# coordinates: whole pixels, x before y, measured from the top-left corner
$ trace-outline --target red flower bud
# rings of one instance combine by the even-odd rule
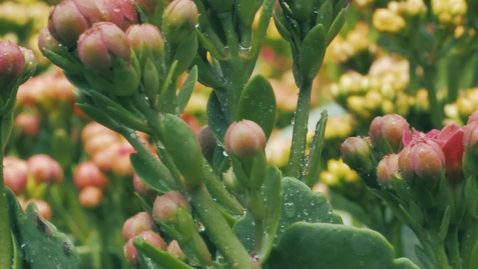
[[[39,120],[37,116],[27,113],[23,112],[19,114],[16,116],[14,123],[15,128],[19,129],[22,135],[23,134],[32,137],[36,137],[38,134],[40,126],[39,125]]]
[[[28,167],[27,162],[23,160],[13,157],[6,156],[3,160],[4,170],[3,168],[4,180],[4,184],[12,190],[17,195],[22,193],[25,189],[27,181]]]
[[[395,174],[399,171],[398,164],[398,155],[396,154],[391,154],[383,157],[383,158],[379,163],[377,167],[377,171],[376,172],[378,181],[384,186],[388,187],[391,183]]]
[[[141,236],[144,240],[146,242],[162,250],[166,250],[166,244],[162,238],[156,233],[152,231],[143,231],[137,236]],[[131,264],[136,264],[137,262],[137,251],[133,244],[134,238],[134,237],[128,240],[124,248],[124,252],[127,259]]]
[[[153,206],[152,214],[153,218],[163,222],[172,223],[176,223],[176,216],[178,205],[186,209],[191,213],[191,208],[188,202],[180,192],[170,191],[161,196],[158,196],[155,200]]]
[[[104,174],[103,174],[95,163],[91,161],[84,161],[77,166],[74,172],[74,182],[77,188],[82,189],[88,186],[93,186],[99,188],[104,188],[107,184],[107,179]]]
[[[100,22],[109,22],[113,23],[119,27],[123,30],[126,30],[130,25],[138,22],[136,12],[132,3],[130,0],[72,0],[75,4],[81,14],[85,17],[88,22],[90,26],[95,23]]]
[[[224,142],[225,149],[228,154],[234,154],[241,158],[246,159],[250,158],[259,150],[264,150],[267,142],[267,139],[264,132],[260,126],[256,123],[252,121],[248,120],[244,120],[232,123],[229,127],[225,135]]]
[[[195,30],[198,20],[199,14],[196,6],[193,1],[189,0],[175,0],[170,3],[164,13],[163,18],[163,26],[164,34],[168,42],[179,44],[186,40]]]
[[[386,141],[390,145],[393,152],[397,154],[400,150],[403,134],[405,132],[409,132],[409,125],[405,119],[401,116],[396,114],[391,114],[381,117],[376,117],[372,122],[370,126],[369,133],[372,145],[376,148],[378,148]]]
[[[467,122],[467,125],[473,122],[478,122],[478,110],[477,110],[473,112],[470,116]]]
[[[48,21],[48,29],[52,36],[62,44],[66,46],[71,48],[75,48],[77,44],[79,36],[85,31],[89,28],[88,20],[82,15],[73,1],[67,0],[68,1],[63,1],[58,5],[53,8],[50,14]]]
[[[164,41],[160,32],[158,28],[151,24],[146,23],[139,25],[132,25],[126,32],[126,36],[128,40],[131,47],[137,56],[141,66],[141,68],[144,68],[147,59],[149,59],[155,64],[158,71],[161,66],[160,61],[162,57],[164,48]]]
[[[182,260],[184,261],[186,257],[182,250],[181,249],[177,241],[176,240],[172,240],[174,241],[171,241],[167,248],[167,251],[172,255],[178,259]]]
[[[156,192],[139,178],[136,173],[133,176],[133,186],[135,191],[142,196],[144,196],[146,197],[155,195]]]
[[[58,162],[53,159],[47,155],[43,154],[38,154],[29,158],[27,163],[28,165],[29,175],[33,177],[38,184],[44,182],[59,183],[63,181],[63,170]]]
[[[441,178],[443,170],[445,169],[445,157],[439,145],[430,139],[426,138],[417,138],[406,146],[399,154],[398,164],[400,172],[404,179],[408,181],[421,180],[425,180],[431,182],[437,181]]]
[[[146,231],[152,230],[153,222],[152,218],[145,212],[141,212],[133,216],[126,220],[124,224],[122,229],[122,233],[123,237],[126,241],[140,234],[141,232]]]
[[[478,152],[478,121],[471,121],[473,122],[467,124],[464,128],[464,134],[463,141],[464,145],[467,150],[471,150],[474,152]]]
[[[369,142],[362,138],[358,137],[349,137],[342,143],[341,148],[341,156],[343,160],[349,167],[358,172],[368,174],[372,172],[375,169],[375,165],[372,159],[372,155],[371,148]]]
[[[88,208],[92,208],[98,206],[101,202],[103,198],[103,192],[100,188],[92,186],[87,186],[80,191],[79,196],[79,202],[83,207]]]
[[[99,73],[107,73],[113,65],[115,60],[119,59],[129,63],[131,59],[130,51],[130,47],[124,32],[113,23],[105,22],[100,22],[93,25],[91,29],[88,30],[80,36],[78,46],[78,53],[81,61],[86,67]]]
[[[25,64],[24,56],[20,47],[15,44],[11,42],[7,41],[8,42],[0,42],[0,88],[2,92],[2,95],[4,95],[4,91],[6,91],[16,83],[22,76]]]

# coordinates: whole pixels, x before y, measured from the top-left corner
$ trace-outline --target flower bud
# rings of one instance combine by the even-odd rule
[[[72,0],[75,4],[81,14],[87,21],[89,26],[95,23],[100,22],[110,22],[116,25],[123,30],[126,30],[130,25],[138,22],[137,15],[133,5],[130,0]]]
[[[139,234],[144,231],[152,230],[153,222],[153,221],[149,215],[145,212],[141,212],[126,220],[123,226],[122,230],[122,234],[124,239],[127,240],[136,236]]]
[[[3,170],[4,180],[4,184],[12,190],[16,195],[21,194],[25,190],[27,181],[28,166],[26,161],[13,157],[6,156],[3,160],[3,164],[4,168]]]
[[[210,129],[208,125],[206,125],[201,128],[197,134],[197,136],[201,149],[203,156],[208,160],[212,160],[215,148],[217,144],[216,140]]]
[[[225,135],[224,141],[225,149],[228,154],[234,154],[241,158],[246,159],[250,158],[259,150],[263,151],[267,142],[267,139],[264,132],[260,126],[256,123],[252,121],[248,120],[244,120],[232,123],[229,127]]]
[[[92,208],[98,206],[101,202],[103,198],[103,193],[102,189],[99,188],[94,186],[87,186],[81,190],[79,194],[79,202],[83,207],[88,208]]]
[[[21,112],[23,113],[18,114],[14,122],[14,127],[20,130],[21,134],[23,134],[30,137],[36,137],[38,134],[40,126],[39,125],[39,120],[37,116],[25,112]]]
[[[141,68],[144,69],[147,59],[150,59],[154,64],[157,70],[160,70],[161,66],[161,60],[163,55],[164,47],[164,41],[160,32],[158,28],[154,25],[147,23],[139,25],[131,25],[126,32],[126,36],[132,49],[137,57],[139,61]]]
[[[86,67],[98,73],[106,73],[113,67],[114,61],[118,59],[129,63],[131,59],[130,47],[125,34],[119,27],[112,23],[106,22],[101,22],[93,24],[92,28],[83,33],[79,38],[78,49],[79,58]]]
[[[0,87],[2,96],[6,96],[6,92],[10,92],[9,90],[22,76],[23,71],[25,66],[25,62],[23,54],[19,46],[11,42],[0,42]]]
[[[88,155],[93,156],[102,151],[102,150],[106,150],[110,148],[114,145],[119,143],[119,136],[113,133],[108,133],[104,133],[98,134],[86,140],[85,140],[84,144],[85,150],[88,154]]]
[[[162,238],[156,233],[150,230],[151,231],[145,231],[141,232],[138,236],[141,236],[144,240],[146,242],[150,244],[155,247],[164,251],[167,249],[166,244]],[[127,259],[131,264],[136,264],[137,262],[137,258],[138,256],[137,251],[133,244],[134,238],[134,237],[128,240],[124,248],[124,252]]]
[[[372,145],[376,148],[382,148],[385,142],[389,144],[393,153],[399,153],[402,141],[403,133],[409,131],[409,125],[405,119],[401,116],[396,114],[390,114],[382,117],[376,117],[372,122],[370,126],[369,133]]]
[[[88,186],[96,187],[102,189],[107,185],[107,179],[103,173],[100,170],[96,164],[92,161],[84,161],[79,164],[76,168],[74,172],[74,182],[77,188],[82,189]]]
[[[167,251],[173,256],[180,260],[183,260],[183,262],[186,258],[185,254],[182,251],[177,241],[176,240],[172,240],[174,241],[171,241],[167,248]]]
[[[359,173],[368,174],[372,172],[376,168],[372,159],[372,154],[370,145],[365,139],[358,137],[350,137],[343,142],[341,146],[341,156],[344,162],[351,168]]]
[[[478,110],[475,111],[470,115],[468,119],[467,124],[469,124],[473,122],[478,122]]]
[[[390,186],[394,176],[399,170],[398,165],[398,155],[396,154],[391,154],[383,157],[383,159],[378,163],[376,174],[377,174],[377,178],[381,185],[388,187]]]
[[[463,141],[464,145],[467,150],[469,149],[475,152],[478,152],[478,121],[471,121],[471,123],[469,119],[468,123],[469,122],[464,128],[464,134]]]
[[[167,41],[177,44],[183,43],[195,30],[198,20],[199,14],[196,6],[193,1],[189,0],[175,0],[170,3],[164,13],[163,18],[163,28],[165,37]]]
[[[52,36],[62,44],[66,46],[71,48],[75,48],[77,44],[78,38],[81,34],[89,28],[88,20],[83,16],[80,12],[74,2],[67,0],[68,1],[63,1],[52,9],[48,19],[48,29]]]
[[[409,144],[399,153],[398,164],[400,172],[404,179],[408,181],[423,180],[430,182],[437,182],[441,178],[443,170],[445,169],[445,157],[440,147],[435,142],[430,139],[422,138],[417,138]]]
[[[25,47],[19,47],[22,52],[24,59],[24,66],[22,75],[22,79],[21,83],[23,83],[31,77],[34,73],[36,69],[36,67],[38,63],[36,59],[36,57],[33,51],[29,49],[23,48]]]
[[[36,205],[37,208],[39,213],[44,219],[49,220],[51,219],[52,212],[51,208],[47,202],[43,200],[33,199],[29,199],[31,200],[27,200],[23,205],[24,206],[23,209],[25,211],[29,203],[32,202]]]
[[[158,196],[155,200],[153,206],[152,214],[153,218],[163,222],[170,223],[176,223],[176,217],[178,206],[184,207],[187,211],[191,212],[191,208],[188,202],[180,192],[170,191],[161,196]]]
[[[63,170],[58,162],[53,159],[47,155],[43,154],[37,154],[30,157],[27,163],[28,165],[28,169],[29,175],[33,177],[35,181],[39,184],[43,182],[57,183],[61,183],[63,180]]]

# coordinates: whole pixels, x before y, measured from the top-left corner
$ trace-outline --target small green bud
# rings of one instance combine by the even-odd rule
[[[198,22],[199,13],[197,8],[193,1],[189,0],[175,0],[169,4],[163,15],[163,28],[165,37],[167,41],[172,43],[179,44],[183,43],[193,33]]]
[[[375,165],[372,159],[372,154],[370,145],[365,139],[358,137],[350,137],[343,142],[341,146],[341,156],[344,162],[350,167],[358,172],[362,174],[369,174],[373,172],[375,168]]]

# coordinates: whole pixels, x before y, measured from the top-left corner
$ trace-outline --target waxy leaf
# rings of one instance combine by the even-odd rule
[[[130,161],[132,165],[134,171],[142,181],[155,190],[162,194],[175,189],[173,186],[173,179],[168,169],[158,160],[154,159],[154,157],[151,158],[143,157],[145,155],[140,155],[136,153],[132,153],[130,156]]]
[[[394,249],[382,235],[372,230],[337,224],[319,223],[310,223],[300,222],[292,225],[286,230],[282,237],[278,246],[274,251],[267,263],[263,268],[268,269],[287,269],[291,268],[312,269],[342,269],[346,268],[363,269],[416,269],[420,268],[405,258],[394,259]]]
[[[214,92],[210,95],[207,107],[207,119],[210,130],[220,145],[223,146],[224,144],[224,140],[225,134],[229,125],[225,115],[218,98],[216,92]]]
[[[299,68],[301,75],[304,80],[309,82],[313,80],[317,74],[322,64],[325,55],[325,51],[327,46],[326,39],[326,34],[323,25],[319,24],[312,28],[309,32],[304,39],[302,44],[300,48],[299,61]]]
[[[181,87],[181,88],[177,96],[177,103],[178,109],[177,114],[180,115],[184,110],[187,104],[188,103],[194,89],[194,87],[198,78],[198,71],[197,66],[194,66],[190,71],[188,76],[187,78]]]
[[[155,262],[163,268],[168,269],[191,269],[193,268],[170,254],[169,252],[163,251],[159,249],[144,241],[142,237],[135,238],[133,243],[137,250],[150,259]]]
[[[247,83],[241,95],[238,106],[237,115],[237,120],[247,119],[256,122],[263,130],[267,138],[271,133],[275,123],[276,109],[276,104],[275,97],[272,86],[266,78],[261,75],[257,75]]]

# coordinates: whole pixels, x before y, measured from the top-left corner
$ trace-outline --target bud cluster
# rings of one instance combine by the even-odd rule
[[[422,16],[426,12],[426,8],[425,3],[421,0],[409,0],[405,1],[399,1],[401,2],[392,1],[388,3],[387,8],[380,8],[375,10],[373,14],[372,21],[374,27],[380,32],[390,33],[394,34],[398,34],[406,28],[408,23],[411,18],[418,16]],[[408,27],[412,27],[412,25],[408,25]]]

